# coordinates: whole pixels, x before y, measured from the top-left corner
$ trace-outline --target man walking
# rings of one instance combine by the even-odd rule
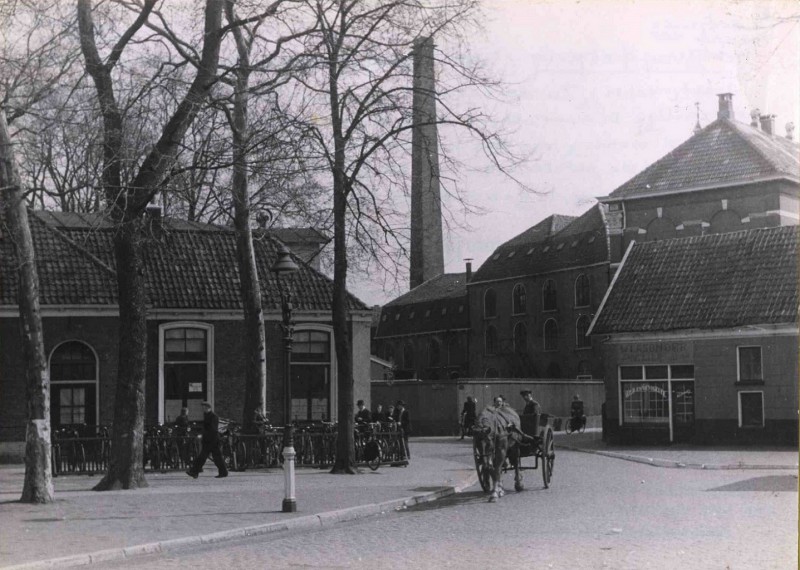
[[[400,400],[396,403],[396,421],[399,423],[406,453],[406,458],[410,459],[410,450],[408,442],[408,437],[411,432],[411,425],[409,413],[405,406],[404,401]]]
[[[219,424],[219,418],[212,410],[210,402],[203,400],[202,405],[204,416],[203,421],[202,444],[202,448],[200,453],[196,460],[186,473],[191,477],[196,479],[207,459],[210,454],[218,470],[218,474],[215,478],[222,478],[227,477],[228,473],[220,448],[219,434],[218,430]]]

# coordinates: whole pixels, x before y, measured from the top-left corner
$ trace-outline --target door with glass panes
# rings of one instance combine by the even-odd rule
[[[330,334],[324,331],[310,330],[301,330],[294,333],[293,348],[291,355],[291,376],[292,380],[291,391],[292,411],[292,420],[299,421],[329,421],[331,417],[331,359]]]

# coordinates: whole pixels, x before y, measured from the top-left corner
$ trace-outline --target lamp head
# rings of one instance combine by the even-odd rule
[[[279,242],[277,249],[277,257],[276,262],[272,265],[271,270],[274,273],[279,277],[297,272],[299,268],[297,264],[293,260],[288,250],[285,245]]]

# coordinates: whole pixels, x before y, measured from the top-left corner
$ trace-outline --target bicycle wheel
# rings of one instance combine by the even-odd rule
[[[579,433],[583,433],[585,431],[586,427],[586,420],[587,419],[583,418],[579,421],[579,427],[578,431]]]
[[[247,447],[243,441],[238,441],[235,447],[234,454],[235,459],[236,457],[236,469],[239,471],[245,471],[247,464]]]
[[[574,432],[573,427],[572,418],[566,418],[565,421],[564,430],[566,434],[570,434]]]
[[[76,455],[77,455],[76,460],[76,471],[82,473],[87,471],[87,467],[86,454],[85,449],[82,443],[77,444]]]
[[[540,450],[541,456],[541,465],[544,487],[549,488],[552,476],[555,455],[553,437],[552,431],[548,428],[543,438]]]
[[[380,446],[376,441],[373,440],[366,443],[364,452],[367,459],[367,465],[372,471],[376,471],[380,466],[381,461]]]

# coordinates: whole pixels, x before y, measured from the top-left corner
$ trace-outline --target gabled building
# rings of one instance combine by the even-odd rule
[[[470,318],[466,284],[469,276],[469,267],[467,273],[453,274],[442,274],[426,281],[405,294],[386,304],[382,309],[374,340],[377,355],[394,364],[393,379],[417,379],[434,380],[459,378],[467,373]]]
[[[604,345],[607,426],[622,439],[692,440],[751,439],[769,441],[797,439],[797,225],[800,218],[800,146],[793,141],[793,126],[788,123],[786,136],[776,133],[774,116],[753,111],[749,125],[734,120],[731,93],[720,94],[718,119],[704,128],[697,127],[693,136],[601,200],[608,208],[612,262],[620,267],[590,332]]]
[[[146,423],[151,424],[172,421],[185,404],[192,419],[201,418],[200,401],[210,399],[219,415],[237,420],[242,417],[244,374],[241,344],[242,320],[235,233],[229,228],[152,216],[145,250],[148,317],[148,362],[146,392]],[[51,379],[51,422],[54,427],[77,424],[99,425],[111,423],[117,370],[118,314],[113,235],[115,228],[101,216],[51,212],[31,212],[30,223],[36,256],[45,344]],[[336,372],[331,315],[332,281],[298,259],[300,269],[291,281],[295,328],[291,367],[293,419],[336,419],[337,401]],[[18,285],[14,249],[8,234],[1,234],[0,243],[0,442],[21,442],[24,438],[25,412],[25,388],[18,324]],[[277,239],[261,231],[254,241],[264,312],[267,358],[266,408],[273,422],[283,422],[284,373],[280,297],[274,275],[269,270],[276,258]],[[355,297],[348,296],[356,394],[368,392],[370,309]]]
[[[610,280],[609,245],[603,206],[596,205],[578,217],[553,215],[496,248],[492,255],[481,265],[467,285],[471,319],[470,336],[470,376],[493,378],[577,378],[586,379],[603,377],[600,349],[585,334]]]

